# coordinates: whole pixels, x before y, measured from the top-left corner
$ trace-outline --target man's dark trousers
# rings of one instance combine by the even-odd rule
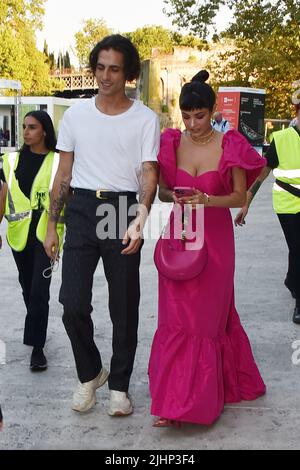
[[[125,248],[122,244],[122,238],[125,233],[119,239],[119,227],[118,214],[119,200],[115,198],[106,200],[97,199],[93,192],[79,193],[75,192],[66,209],[66,239],[64,248],[62,272],[62,284],[60,292],[60,301],[64,307],[63,322],[71,342],[79,379],[82,383],[90,381],[98,375],[102,368],[101,356],[94,341],[94,329],[91,314],[93,310],[91,303],[92,298],[93,276],[101,256],[105,274],[109,288],[109,309],[113,327],[112,347],[113,351],[110,368],[109,389],[127,392],[134,361],[137,343],[138,313],[140,294],[139,272],[140,260],[140,251],[133,255],[122,255],[121,251]],[[103,218],[96,215],[99,204],[111,204],[116,210],[116,239],[99,239],[96,232],[97,225]],[[127,208],[138,201],[131,198],[127,200]],[[126,225],[135,218],[125,217]]]

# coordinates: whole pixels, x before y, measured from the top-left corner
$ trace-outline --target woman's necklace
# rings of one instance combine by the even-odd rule
[[[215,130],[213,127],[210,132],[207,134],[203,136],[200,136],[196,138],[192,136],[190,132],[187,132],[193,144],[198,145],[203,145],[207,144],[213,140],[215,134]]]

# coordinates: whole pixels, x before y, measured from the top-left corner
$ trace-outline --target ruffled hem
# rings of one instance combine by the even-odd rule
[[[242,327],[239,323],[224,335],[214,338],[200,338],[195,335],[189,335],[182,331],[178,332],[169,332],[164,328],[159,328],[156,333],[153,342],[149,366],[150,392],[152,399],[151,413],[156,416],[187,422],[210,425],[220,416],[225,403],[235,403],[245,400],[253,400],[265,394],[266,388],[254,360],[248,338]]]

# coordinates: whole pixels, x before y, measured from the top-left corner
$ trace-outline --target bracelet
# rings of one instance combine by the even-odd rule
[[[203,193],[203,194],[206,198],[207,200],[206,204],[209,204],[210,200],[210,196],[206,193]]]

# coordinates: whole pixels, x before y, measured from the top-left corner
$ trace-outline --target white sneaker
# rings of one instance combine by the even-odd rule
[[[113,390],[110,390],[110,403],[108,413],[111,416],[119,416],[117,417],[125,416],[129,415],[133,413],[133,407],[131,401],[126,392],[122,392]]]
[[[102,368],[102,369],[98,376],[94,379],[88,382],[83,383],[79,383],[79,384],[73,396],[73,401],[72,408],[74,411],[83,412],[87,411],[95,405],[96,401],[96,389],[104,385],[108,378],[109,373],[106,369]]]

